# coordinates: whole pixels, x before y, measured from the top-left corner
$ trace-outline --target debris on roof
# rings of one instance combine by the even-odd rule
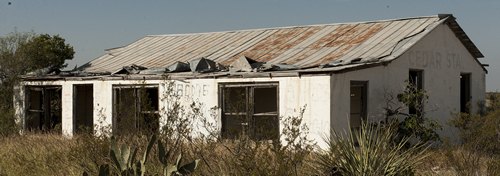
[[[258,68],[256,69],[259,71],[280,71],[291,70],[295,70],[299,69],[299,67],[295,65],[283,64],[276,64],[266,63],[264,64]]]
[[[204,58],[206,57],[203,57],[189,61],[189,65],[192,72],[197,72],[201,73],[212,72],[217,70],[217,63],[209,59]]]
[[[163,74],[167,72],[169,70],[166,68],[159,67],[161,68],[150,68],[143,70],[140,71],[139,74],[151,74],[149,75],[153,74],[155,75],[159,74]]]
[[[233,62],[229,67],[229,71],[232,72],[248,72],[257,71],[255,70],[260,67],[265,63],[259,62],[258,62],[245,56],[241,56],[241,57]]]
[[[453,15],[440,15],[353,23],[344,23],[298,26],[233,31],[187,34],[159,35],[150,35],[125,46],[106,50],[106,54],[78,68],[79,73],[64,73],[60,75],[90,75],[129,74],[142,74],[155,75],[164,74],[193,75],[198,76],[202,73],[207,74],[236,74],[249,75],[264,74],[259,72],[309,72],[338,71],[342,69],[350,69],[355,66],[359,67],[369,65],[381,64],[392,61],[400,56],[435,28],[443,24],[448,25],[463,44],[475,58],[483,57],[481,53],[456,22]]]
[[[134,64],[133,64],[129,66],[125,66],[121,69],[111,74],[139,74],[141,70],[145,70],[148,68]]]
[[[159,35],[150,35],[125,46],[108,50],[106,54],[90,62],[84,70],[90,72],[114,71],[126,65],[135,64],[150,68],[168,66],[180,61],[186,63],[194,58],[209,57],[212,61],[225,65],[229,65],[243,56],[261,63],[285,63],[301,68],[311,68],[334,63],[341,65],[351,64],[350,59],[362,58],[359,62],[386,62],[396,58],[440,24],[446,24],[455,27],[452,16],[436,16],[431,16],[386,20],[352,23],[344,23],[283,27],[234,31],[187,34]],[[473,53],[477,49],[466,37],[459,37]],[[454,28],[456,34],[463,34],[460,28]],[[473,56],[481,56],[479,52]],[[343,59],[344,62],[335,62]],[[248,67],[242,70],[248,71]]]
[[[57,68],[49,67],[45,67],[47,68],[38,69],[33,71],[26,74],[28,76],[40,76],[53,75],[57,75],[62,72],[61,71],[61,70]]]
[[[167,72],[181,72],[190,71],[191,69],[189,64],[182,62],[178,61],[176,62],[171,65],[167,67]]]

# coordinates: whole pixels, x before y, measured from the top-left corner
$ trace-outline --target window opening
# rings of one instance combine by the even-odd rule
[[[113,95],[114,99],[113,106],[114,113],[113,114],[113,133],[118,135],[123,134],[142,133],[149,134],[158,132],[159,128],[159,95],[157,86],[144,85],[142,86],[118,86],[114,87]]]
[[[278,83],[245,84],[238,83],[240,84],[224,84],[220,85],[222,105],[222,134],[223,138],[232,139],[238,138],[244,135],[256,140],[271,140],[278,139],[279,135],[278,98]]]
[[[411,88],[410,90],[415,91],[415,93],[423,90],[423,71],[421,70],[410,70],[409,72],[409,76],[408,83]],[[410,104],[408,108],[409,108],[409,114],[420,115],[422,114],[423,109],[422,98],[424,97],[420,97],[415,100],[416,102]]]
[[[27,110],[25,124],[25,129],[29,131],[42,131],[61,132],[62,130],[61,124],[62,120],[62,115],[61,90],[61,86],[27,86],[26,89]]]
[[[93,133],[93,84],[83,84],[81,85],[74,85],[74,89],[73,112],[74,121],[73,128],[76,133]]]

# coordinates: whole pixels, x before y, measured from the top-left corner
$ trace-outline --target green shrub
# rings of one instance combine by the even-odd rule
[[[17,134],[19,131],[14,119],[14,110],[0,107],[0,116],[0,137],[11,136],[9,135]]]
[[[201,158],[205,164],[200,167],[200,175],[311,175],[310,171],[312,167],[310,155],[316,144],[308,138],[308,129],[303,120],[304,107],[295,116],[285,117],[281,117],[282,130],[279,136],[280,140],[253,140],[248,136],[241,136],[240,138],[233,140],[220,139],[216,132],[213,131],[216,124],[208,123],[212,120],[209,120],[204,123],[205,129],[217,139],[204,138],[198,139],[193,150],[195,155]]]
[[[451,120],[451,124],[459,129],[460,133],[459,133],[462,145],[469,150],[475,150],[475,151],[490,155],[500,155],[500,109],[488,114],[484,116],[482,116],[471,114],[467,114],[461,113]]]
[[[360,132],[355,134],[349,133],[343,134],[333,131],[331,138],[325,139],[328,144],[328,150],[322,152],[318,157],[318,170],[328,175],[372,175],[376,176],[385,175],[413,175],[415,167],[419,165],[423,159],[427,157],[426,151],[427,147],[423,144],[417,144],[407,148],[403,147],[408,143],[408,138],[404,139],[397,143],[392,143],[395,136],[394,130],[373,125],[363,124]]]
[[[386,117],[385,122],[392,128],[396,130],[395,142],[399,142],[406,138],[414,138],[419,141],[426,142],[441,141],[440,137],[436,131],[442,128],[438,122],[426,116],[425,105],[428,101],[428,95],[426,91],[418,88],[407,81],[404,90],[395,97],[392,95],[386,95],[386,104],[385,111]],[[407,146],[411,146],[409,142]]]

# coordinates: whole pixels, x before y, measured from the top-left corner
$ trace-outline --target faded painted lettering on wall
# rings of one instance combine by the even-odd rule
[[[204,84],[176,84],[175,87],[175,92],[177,96],[183,96],[193,98],[191,97],[196,97],[207,96],[208,94],[208,85]]]
[[[424,50],[420,51],[409,51],[408,54],[409,62],[410,66],[423,68],[440,69],[446,68],[451,69],[461,69],[462,67],[461,62],[460,64],[461,56],[459,54],[451,52],[447,52],[443,53],[439,51],[429,51]]]

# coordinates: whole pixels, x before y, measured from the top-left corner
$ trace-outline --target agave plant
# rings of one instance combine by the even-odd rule
[[[118,172],[113,174],[110,169],[110,164],[99,165],[99,176],[117,175],[124,176],[144,176],[146,173],[146,169],[145,165],[148,158],[150,152],[155,143],[158,142],[158,158],[161,163],[163,167],[163,175],[167,176],[176,175],[188,175],[194,172],[198,165],[199,159],[193,161],[186,164],[182,164],[182,154],[179,155],[175,163],[169,163],[168,159],[171,153],[164,145],[160,140],[158,140],[156,135],[153,135],[150,139],[142,157],[140,160],[136,160],[137,149],[126,145],[122,145],[119,148],[114,137],[111,138],[110,157],[112,161],[112,165]],[[91,174],[84,171],[83,176],[87,176]]]
[[[179,175],[187,175],[193,172],[194,172],[198,165],[199,161],[199,159],[183,165],[181,164],[182,160],[182,154],[179,154],[175,163],[174,164],[168,163],[168,159],[170,155],[170,150],[167,149],[159,139],[158,144],[158,153],[159,161],[162,163],[163,167],[164,176]]]
[[[148,158],[150,152],[152,148],[157,140],[157,136],[153,135],[150,139],[148,143],[147,147],[140,160],[136,160],[137,148],[131,147],[124,144],[119,148],[114,137],[111,138],[110,157],[114,166],[118,171],[117,175],[126,176],[132,175],[135,176],[141,176],[145,175],[146,171],[145,164]],[[105,176],[110,175],[110,164],[99,165],[99,176]],[[87,172],[82,173],[84,176],[89,175]]]
[[[141,159],[140,160],[136,160],[137,149],[131,147],[124,144],[119,148],[114,138],[111,139],[111,144],[110,156],[114,164],[118,169],[121,173],[121,175],[138,175],[143,176],[146,171],[145,164],[151,150],[157,139],[156,135],[153,135],[149,141],[146,149]]]
[[[413,175],[414,167],[421,163],[423,159],[428,156],[426,152],[428,145],[421,143],[413,145],[409,148],[404,147],[408,142],[408,138],[402,140],[398,143],[392,143],[395,132],[391,128],[371,125],[363,123],[360,131],[343,134],[333,131],[331,137],[324,140],[328,143],[328,150],[323,151],[319,156],[318,165],[321,171],[329,175],[355,175],[359,176],[402,175]]]

